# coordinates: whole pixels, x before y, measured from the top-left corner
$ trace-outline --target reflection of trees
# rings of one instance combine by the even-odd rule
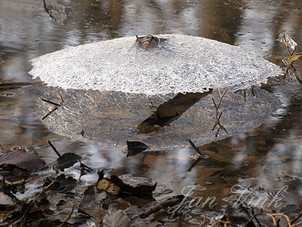
[[[229,43],[234,44],[236,39],[236,35],[238,31],[241,24],[242,11],[241,9],[243,5],[243,0],[233,1],[229,1],[227,2],[223,0],[205,0],[202,4],[203,9],[202,10],[202,18],[201,16],[202,23],[202,27],[199,35],[220,41]]]
[[[252,0],[245,3],[243,13],[242,24],[238,33],[237,44],[260,54],[266,57],[279,57],[280,53],[286,53],[286,50],[283,51],[279,44],[276,40],[281,31],[285,31],[298,42],[302,39],[301,35],[302,15],[299,10],[302,6],[302,2],[298,0],[288,1],[283,1],[279,0],[275,1],[264,1]]]
[[[76,29],[80,37],[81,43],[85,43],[85,42],[90,35],[98,37],[98,33],[101,33],[105,31],[106,35],[110,39],[118,37],[118,32],[121,21],[121,18],[123,14],[123,5],[120,0],[102,1],[97,2],[93,0],[87,1],[73,1],[70,6],[70,17],[66,23],[70,25],[70,30]]]

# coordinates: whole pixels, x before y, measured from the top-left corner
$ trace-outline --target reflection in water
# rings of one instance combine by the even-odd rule
[[[193,139],[197,144],[205,144],[217,139],[212,129],[215,122],[213,118],[215,114],[212,98],[217,99],[219,92],[215,89],[210,96],[210,92],[202,94],[198,93],[185,95],[179,94],[174,98],[172,94],[166,95],[157,95],[149,96],[142,94],[135,94],[120,92],[110,92],[90,91],[70,89],[66,90],[59,89],[65,102],[60,108],[42,121],[50,131],[84,142],[96,142],[105,147],[117,147],[124,148],[127,141],[139,141],[149,146],[150,150],[159,149],[172,149],[187,146],[187,138]],[[278,109],[280,102],[275,95],[262,89],[254,89],[254,97],[250,92],[245,100],[242,94],[234,92],[231,86],[224,97],[219,110],[223,115],[220,120],[229,133],[220,133],[219,139],[238,134],[251,130],[263,123],[270,114]],[[54,102],[58,99],[56,90],[50,87],[38,85],[27,90],[37,99],[46,98]],[[49,104],[38,100],[32,111],[40,119],[50,111]],[[153,114],[149,104],[150,100],[154,106],[159,106]]]
[[[243,0],[234,1],[212,0],[206,0],[201,4],[200,2],[201,14],[203,19],[201,23],[202,23],[200,35],[202,36],[209,37],[213,39],[231,44],[235,44],[237,36],[238,31],[240,27],[242,19],[242,14]],[[217,15],[221,15],[218,18]]]
[[[181,94],[183,93],[178,94],[172,99],[164,103],[159,105],[157,109],[153,113],[153,114],[141,123],[138,125],[137,129],[139,133],[150,133],[157,130],[155,126],[159,126],[163,127],[168,125],[179,118],[183,113],[202,98],[206,96],[212,92],[207,92],[205,93],[193,93]]]
[[[67,16],[64,25],[57,24],[44,12],[42,2],[38,0],[20,1],[0,0],[0,80],[31,81],[31,77],[27,73],[31,68],[29,60],[40,55],[71,46],[125,36],[168,33],[179,33],[189,35],[205,36],[244,47],[276,62],[287,54],[283,45],[275,41],[281,31],[285,30],[298,44],[302,45],[302,35],[301,31],[302,19],[301,9],[302,0],[280,1],[263,0],[240,1],[180,0],[162,1],[158,0],[148,1],[139,0],[135,1],[130,0],[122,1],[113,0],[103,1],[88,0],[74,1],[63,1]],[[208,188],[203,192],[205,196],[215,195],[218,200],[229,195],[231,186],[237,183],[263,185],[269,189],[280,187],[285,181],[277,181],[287,175],[301,178],[301,127],[301,95],[302,89],[293,81],[286,89],[285,94],[289,99],[289,109],[275,118],[276,126],[266,125],[239,136],[206,145],[200,149],[211,158],[199,162],[189,174],[185,171],[194,160],[194,151],[190,149],[146,152],[136,156],[126,158],[120,149],[107,150],[95,144],[75,142],[50,132],[32,115],[32,106],[38,101],[27,95],[27,88],[8,91],[0,91],[0,142],[6,149],[18,145],[35,148],[49,164],[57,158],[51,149],[47,145],[47,140],[51,140],[61,153],[72,151],[82,155],[85,164],[97,168],[112,168],[121,173],[130,173],[136,176],[149,176],[160,185],[165,185],[178,193],[187,185],[197,184]],[[291,186],[290,192],[286,194],[286,204],[295,203],[301,207],[301,182]],[[143,122],[150,114],[146,101],[147,112]],[[302,68],[297,64],[298,73],[302,73]],[[291,94],[287,90],[294,90]]]

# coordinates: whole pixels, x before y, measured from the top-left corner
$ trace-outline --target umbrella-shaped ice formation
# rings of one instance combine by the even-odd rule
[[[88,44],[65,49],[41,56],[33,60],[33,68],[29,73],[34,77],[38,77],[49,86],[56,86],[67,89],[87,89],[103,91],[118,91],[130,93],[140,93],[150,95],[185,92],[199,92],[218,87],[232,87],[236,89],[242,89],[265,82],[268,77],[275,76],[281,73],[281,68],[239,47],[199,37],[180,35],[160,35],[158,37],[168,39],[159,48],[149,51],[139,49],[134,45],[136,37],[128,37]]]
[[[186,139],[189,138],[201,145],[217,139],[212,129],[214,124],[215,109],[211,98],[219,99],[217,88],[229,88],[223,99],[220,110],[223,114],[220,120],[229,133],[220,132],[218,139],[235,134],[243,133],[260,125],[274,111],[278,109],[280,102],[275,95],[259,88],[254,89],[255,96],[250,94],[246,99],[240,93],[234,93],[235,90],[245,89],[267,81],[269,77],[281,74],[281,68],[257,56],[238,47],[203,38],[181,35],[162,35],[158,37],[168,39],[156,49],[146,51],[135,46],[135,37],[129,37],[89,44],[70,48],[44,55],[33,60],[33,69],[29,72],[35,77],[40,77],[49,87],[39,85],[32,88],[31,92],[35,97],[55,99],[58,92],[50,86],[59,87],[65,101],[62,107],[46,118],[43,122],[52,131],[82,141],[94,141],[106,146],[125,146],[127,141],[140,141],[155,149],[187,145]],[[37,102],[34,112],[40,119],[51,109],[47,103]]]

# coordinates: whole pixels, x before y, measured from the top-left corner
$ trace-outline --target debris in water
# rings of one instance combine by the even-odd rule
[[[63,170],[72,166],[79,161],[81,157],[73,153],[64,153],[62,156],[57,159],[58,167],[61,171],[65,171]]]
[[[19,88],[23,86],[26,86],[36,84],[40,84],[43,82],[8,82],[0,81],[0,91],[1,89],[5,90]]]
[[[42,120],[44,120],[46,118],[60,107],[64,104],[64,101],[61,94],[59,90],[58,89],[58,94],[60,99],[60,103],[59,104],[52,101],[48,101],[50,100],[44,99],[42,97],[42,101],[49,103],[55,106],[54,107],[54,108],[47,113],[43,118],[42,116]]]
[[[148,148],[149,147],[145,144],[141,142],[137,141],[127,141],[127,156],[133,156],[139,153],[140,153]]]
[[[151,50],[157,48],[158,48],[160,43],[163,42],[167,41],[167,39],[159,38],[156,37],[151,35],[146,36],[140,37],[136,36],[136,40],[135,42],[136,46],[137,46],[146,50]]]
[[[40,170],[45,167],[45,161],[40,158],[36,152],[28,151],[21,147],[17,149],[6,153],[0,156],[0,165],[7,165],[9,164],[18,166],[20,168],[33,172],[39,170]]]
[[[228,133],[224,126],[221,124],[220,119],[222,115],[222,113],[221,111],[219,115],[219,110],[223,97],[225,94],[227,90],[227,88],[226,87],[224,91],[221,95],[221,92],[219,88],[218,89],[219,93],[219,97],[220,97],[218,105],[216,103],[214,98],[212,98],[213,103],[215,108],[215,113],[216,113],[214,118],[215,124],[212,129],[212,132],[216,127],[217,125],[218,127],[218,128],[216,132],[215,137],[217,137],[221,129],[222,129],[227,133]]]
[[[121,194],[128,195],[132,195],[136,196],[141,195],[152,195],[152,192],[155,190],[157,183],[153,183],[148,179],[141,177],[134,177],[128,174],[127,175],[117,176],[114,175],[104,178],[104,174],[101,170],[101,172],[99,172],[99,179],[97,187],[98,189],[107,191],[111,194],[116,195]]]
[[[301,52],[294,55],[293,55],[296,50],[297,43],[292,39],[285,33],[281,33],[278,40],[283,43],[284,43],[287,49],[290,57],[282,60],[285,65],[286,67],[287,65],[286,73],[285,71],[284,78],[289,72],[290,69],[300,84],[302,85],[302,80],[297,73],[295,68],[293,64],[295,62],[302,56],[302,54]],[[293,50],[291,52],[289,49],[289,48]]]

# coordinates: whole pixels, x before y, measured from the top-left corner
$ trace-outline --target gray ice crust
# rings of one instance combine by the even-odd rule
[[[268,78],[282,74],[281,68],[258,56],[239,47],[204,38],[184,35],[158,35],[158,37],[168,39],[167,43],[163,44],[157,49],[150,51],[140,50],[135,47],[135,37],[126,37],[68,48],[35,58],[32,62],[33,68],[29,73],[35,78],[39,78],[49,86],[60,87],[66,89],[96,90],[103,91],[113,91],[129,93],[139,93],[149,95],[160,95],[183,92],[203,92],[213,88],[231,87],[235,89],[243,89],[266,82]]]

